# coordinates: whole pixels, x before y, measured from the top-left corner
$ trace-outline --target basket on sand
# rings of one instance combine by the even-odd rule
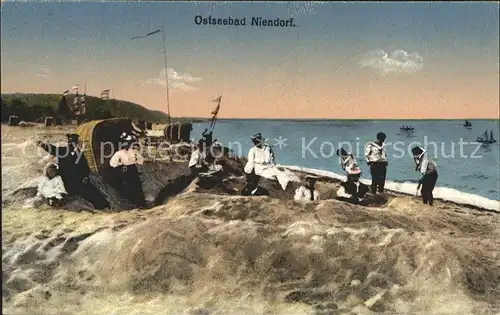
[[[11,126],[18,126],[20,121],[19,117],[15,115],[11,115],[9,118],[8,125]]]
[[[53,126],[55,124],[54,119],[53,117],[47,117],[46,116],[45,121],[44,123],[46,127]]]
[[[164,128],[164,135],[166,140],[173,144],[175,143],[184,142],[190,142],[191,132],[193,128],[191,123],[178,123],[174,124],[171,124]]]
[[[79,136],[79,140],[82,147],[90,169],[94,173],[100,175],[105,183],[111,183],[114,174],[113,169],[109,164],[109,162],[114,153],[120,149],[120,135],[124,132],[132,132],[132,120],[125,118],[113,118],[115,119],[95,120],[79,125],[76,132]]]

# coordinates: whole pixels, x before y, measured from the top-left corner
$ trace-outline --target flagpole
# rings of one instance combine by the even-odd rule
[[[166,49],[165,30],[164,23],[163,21],[162,30],[162,36],[164,48],[164,59],[165,73],[166,93],[167,110],[168,118],[168,123],[170,126],[171,122],[170,108],[169,99],[168,73],[167,60]]]
[[[215,127],[216,121],[216,116],[218,115],[218,111],[215,116],[214,114],[213,122],[212,123],[212,127],[211,131],[213,132],[213,131]],[[219,109],[220,107],[220,105],[222,101],[222,97],[223,93],[222,93],[219,99],[218,106]]]

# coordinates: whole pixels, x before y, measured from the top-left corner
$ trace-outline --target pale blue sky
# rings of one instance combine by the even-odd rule
[[[460,75],[498,66],[498,54],[499,18],[498,3],[410,3],[266,3],[138,2],[66,3],[2,2],[2,92],[31,90],[57,92],[68,81],[81,81],[90,76],[94,77],[95,88],[113,80],[114,89],[140,102],[139,92],[130,89],[140,86],[149,78],[157,78],[163,66],[161,34],[140,41],[124,43],[126,39],[155,30],[165,22],[169,65],[180,73],[187,73],[203,79],[203,84],[220,80],[225,89],[234,79],[247,87],[256,85],[265,71],[293,73],[306,81],[311,73],[322,80],[335,76],[355,76],[359,70],[357,62],[361,55],[376,48],[389,52],[398,49],[418,53],[424,59],[427,72],[447,71],[451,75]],[[195,25],[194,18],[197,14],[218,17],[246,17],[259,16],[273,18],[295,16],[297,28],[277,28],[202,26]],[[55,76],[44,76],[45,80],[28,77],[37,75],[42,67]]]

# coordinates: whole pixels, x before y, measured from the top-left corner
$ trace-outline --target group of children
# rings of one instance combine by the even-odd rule
[[[369,192],[373,195],[384,192],[388,163],[385,145],[386,135],[379,131],[375,141],[369,143],[365,149],[365,157],[366,161],[369,166],[372,179],[371,188],[359,182],[361,172],[354,156],[343,149],[337,150],[337,155],[339,155],[342,168],[347,174],[347,181],[341,184],[342,188],[336,193],[339,198],[355,203],[362,202],[365,195]],[[415,171],[420,172],[423,176],[418,182],[417,195],[421,187],[421,193],[424,204],[428,204],[432,206],[434,201],[433,192],[438,178],[437,165],[433,160],[429,158],[425,150],[418,146],[414,146],[411,151],[416,165]]]
[[[39,184],[37,196],[45,198],[50,206],[59,206],[66,195],[76,195],[88,200],[97,209],[109,208],[109,203],[103,195],[90,181],[90,170],[84,155],[78,147],[78,134],[67,134],[68,145],[59,147],[39,141],[38,145],[57,158],[57,163],[48,164],[44,170],[44,177]],[[366,145],[365,158],[370,170],[372,179],[371,188],[359,181],[362,173],[354,156],[342,148],[337,150],[342,170],[346,172],[347,178],[337,192],[337,199],[356,204],[362,203],[369,192],[373,195],[384,192],[388,162],[385,146],[386,134],[379,132],[375,141]],[[254,146],[249,150],[244,170],[246,177],[246,185],[240,194],[247,196],[269,195],[268,191],[259,185],[261,177],[276,180],[282,190],[286,190],[290,182],[300,182],[300,178],[291,171],[278,167],[275,162],[275,156],[271,146],[265,144],[262,135],[258,133],[251,137]],[[119,193],[139,208],[147,207],[137,165],[144,164],[144,157],[132,146],[139,141],[135,135],[124,132],[120,138],[122,147],[109,159],[109,166],[116,170],[114,186]],[[423,174],[418,186],[417,193],[420,188],[424,204],[433,205],[433,192],[438,176],[436,163],[428,157],[426,151],[417,145],[412,151],[417,171]],[[202,138],[197,144],[191,155],[188,165],[193,175],[199,176],[220,172],[223,166],[215,164],[216,159],[209,151],[213,143],[211,134],[204,133]],[[298,201],[318,201],[321,196],[314,186],[319,177],[310,175],[305,178],[305,183],[295,190],[294,199]]]
[[[379,193],[384,193],[388,162],[385,146],[386,135],[379,131],[375,141],[368,143],[364,151],[366,162],[369,166],[372,179],[371,188],[360,182],[362,172],[354,156],[342,148],[337,150],[342,170],[347,174],[347,180],[341,183],[337,195],[337,199],[356,204],[362,204],[368,193],[375,195]],[[268,191],[258,185],[261,177],[277,180],[284,191],[289,182],[299,180],[297,176],[285,169],[280,169],[276,166],[274,153],[271,147],[263,143],[262,135],[258,133],[251,138],[254,145],[249,151],[247,163],[244,170],[247,176],[247,184],[242,193],[244,195],[269,195]],[[438,176],[436,163],[428,157],[425,150],[420,147],[416,146],[412,148],[413,158],[416,165],[416,170],[422,174],[417,190],[417,195],[420,188],[424,204],[433,205],[433,192]],[[320,200],[320,193],[314,188],[318,177],[310,175],[305,177],[305,183],[295,190],[294,201],[316,201]]]
[[[38,140],[37,144],[51,155],[57,158],[57,162],[48,164],[44,169],[44,175],[39,183],[37,197],[45,199],[50,206],[61,206],[66,196],[78,196],[90,202],[95,209],[105,209],[111,207],[106,198],[93,184],[90,179],[90,169],[84,154],[78,146],[79,135],[75,134],[67,134],[68,144],[64,146],[55,146]],[[115,170],[113,185],[120,195],[128,199],[131,203],[140,208],[147,207],[137,166],[143,164],[144,159],[140,152],[132,145],[138,141],[135,135],[124,132],[120,135],[121,148],[115,152],[109,161],[109,166]]]

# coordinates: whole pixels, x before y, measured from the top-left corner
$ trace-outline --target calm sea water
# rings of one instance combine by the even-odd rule
[[[342,174],[335,150],[343,143],[344,148],[349,148],[360,163],[364,178],[371,179],[368,167],[364,161],[364,145],[369,141],[374,140],[378,132],[384,132],[387,136],[387,150],[389,161],[387,179],[396,182],[415,182],[421,177],[415,170],[415,166],[409,150],[415,144],[427,147],[429,154],[437,162],[439,177],[437,186],[450,188],[500,201],[500,146],[499,142],[486,146],[480,146],[474,141],[486,131],[493,130],[494,136],[498,141],[500,125],[500,120],[472,120],[472,128],[468,129],[463,126],[464,120],[390,120],[380,121],[368,120],[364,121],[344,120],[219,120],[215,126],[214,137],[223,144],[230,147],[237,153],[245,156],[252,145],[250,138],[253,134],[260,132],[270,145],[274,145],[277,163],[324,170]],[[199,137],[208,124],[204,123],[196,123],[191,136]],[[401,125],[410,125],[416,129],[412,134],[399,131]],[[283,144],[279,145],[280,136]]]

